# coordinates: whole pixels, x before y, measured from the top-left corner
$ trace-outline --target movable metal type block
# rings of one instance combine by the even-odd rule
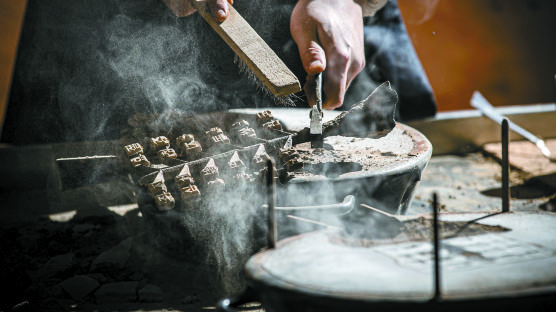
[[[130,159],[130,162],[133,167],[138,167],[142,165],[145,166],[150,166],[150,161],[142,154],[139,155]]]
[[[290,147],[292,148],[288,148],[280,149],[279,153],[280,159],[284,162],[286,162],[292,158],[296,158],[301,156],[300,155],[296,148]]]
[[[279,120],[272,120],[274,121],[270,121],[263,124],[263,128],[268,130],[271,131],[280,131],[282,130],[282,126]]]
[[[152,183],[148,184],[147,187],[150,195],[155,196],[159,194],[167,192],[167,186],[166,188],[163,172],[160,170]]]
[[[175,200],[172,195],[168,192],[165,192],[155,196],[155,204],[159,211],[165,211],[173,209],[175,206]]]
[[[169,148],[167,149],[159,150],[157,153],[160,160],[162,161],[170,159],[177,159],[178,156],[174,149]]]
[[[167,188],[164,182],[154,182],[148,185],[148,187],[149,193],[153,196],[155,196],[159,194],[167,192]]]
[[[252,160],[252,162],[256,168],[258,168],[266,166],[266,161],[270,158],[266,151],[263,144],[260,144]]]
[[[274,118],[269,110],[265,110],[265,111],[257,113],[256,116],[257,122],[260,126],[261,125],[274,119]]]
[[[241,121],[236,122],[232,124],[231,129],[231,131],[239,131],[240,129],[247,128],[249,127],[249,123],[245,120],[241,120]]]
[[[214,159],[210,158],[207,164],[201,171],[201,176],[204,182],[206,183],[212,180],[217,179],[215,178],[219,175],[219,171],[218,168],[215,163]]]
[[[257,138],[255,130],[252,128],[243,128],[238,131],[237,137],[241,140],[245,140],[248,138]]]
[[[191,202],[189,201],[200,199],[201,194],[200,191],[196,185],[189,185],[184,187],[180,188],[181,197],[182,201],[187,202]]]
[[[194,141],[190,143],[184,143],[182,151],[183,155],[184,154],[188,157],[195,157],[198,153],[202,151],[202,147],[200,143],[198,141]]]
[[[288,160],[285,164],[285,167],[287,171],[291,171],[299,169],[303,167],[303,162],[301,158],[299,157],[295,157],[297,158],[292,158]]]
[[[222,129],[218,127],[214,127],[206,131],[206,135],[211,136],[215,136],[223,133]]]
[[[211,136],[210,140],[211,144],[211,145],[228,144],[230,143],[230,140],[226,135],[222,134],[217,134],[219,135]]]
[[[213,128],[212,128],[208,131],[206,131],[207,140],[209,145],[211,146],[215,146],[223,144],[229,144],[230,142],[228,136],[224,134],[221,128],[215,127]]]
[[[242,143],[246,142],[249,138],[256,138],[256,133],[254,129],[249,127],[249,123],[245,120],[241,120],[241,121],[234,123],[231,128],[231,135],[240,142]]]
[[[162,149],[166,149],[170,147],[170,143],[167,137],[163,136],[157,136],[159,137],[151,138],[150,141],[150,145],[151,151],[157,151]]]
[[[193,185],[195,182],[190,172],[189,167],[188,165],[184,165],[184,166],[178,175],[174,178],[176,185],[177,185],[182,188],[191,185]]]
[[[143,154],[144,152],[142,145],[138,143],[134,143],[129,145],[124,146],[124,150],[126,154],[128,157],[131,156],[139,154]]]
[[[235,171],[244,170],[246,167],[244,163],[239,157],[239,155],[237,151],[236,150],[228,162],[228,166],[230,170]]]
[[[184,143],[190,143],[196,140],[192,134],[184,134],[176,138],[176,145],[179,146]]]

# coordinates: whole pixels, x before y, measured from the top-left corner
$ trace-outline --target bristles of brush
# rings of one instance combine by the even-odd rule
[[[262,92],[267,96],[273,98],[274,102],[279,105],[284,106],[296,106],[293,100],[295,96],[294,94],[286,95],[287,96],[278,97],[274,96],[270,90],[259,80],[245,62],[243,62],[236,54],[234,58],[234,63],[238,66],[240,73],[245,74],[248,78],[250,80],[254,83],[258,90]]]

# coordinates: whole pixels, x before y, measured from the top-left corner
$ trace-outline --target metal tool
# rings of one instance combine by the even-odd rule
[[[310,114],[310,124],[311,146],[314,148],[319,148],[323,146],[323,120],[322,97],[322,73],[318,73],[315,78],[315,84],[314,95],[315,103],[312,107]]]
[[[267,244],[268,248],[275,248],[278,236],[277,232],[276,215],[275,209],[276,197],[276,187],[274,177],[274,164],[270,157],[267,161],[267,171],[266,180],[268,197],[267,198],[267,224],[268,228],[267,239]]]
[[[510,172],[509,159],[509,122],[507,118],[504,118],[502,121],[501,133],[502,143],[502,198],[502,212],[510,212],[510,199],[509,176]]]
[[[442,295],[441,288],[441,263],[440,253],[441,249],[440,240],[441,240],[439,230],[438,201],[438,197],[437,193],[433,193],[432,203],[433,217],[433,240],[434,266],[434,296],[432,300],[437,302],[441,300]]]
[[[497,123],[501,125],[504,118],[505,117],[495,111],[491,104],[485,99],[479,91],[475,91],[471,99],[471,105],[481,111],[484,115]],[[551,152],[547,147],[544,141],[525,129],[516,124],[508,119],[509,128],[513,131],[517,133],[537,146],[543,155],[552,161],[556,161],[556,157],[552,156]]]
[[[228,4],[228,16],[225,21],[220,23],[215,21],[212,16],[208,1],[204,1],[190,0],[191,5],[195,8],[206,21],[236,54],[241,61],[239,66],[243,70],[247,69],[258,79],[253,79],[254,82],[270,92],[278,99],[282,99],[291,94],[301,91],[300,83],[295,75],[266,43],[240,14],[234,9],[232,5]]]

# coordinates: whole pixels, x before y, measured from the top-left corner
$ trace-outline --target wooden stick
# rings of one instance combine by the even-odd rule
[[[269,91],[277,97],[282,97],[297,92],[301,90],[300,84],[297,78],[274,52],[266,43],[232,6],[228,4],[229,10],[228,16],[224,22],[218,23],[213,19],[209,5],[206,1],[201,1],[191,0],[192,4],[202,16],[232,49]]]

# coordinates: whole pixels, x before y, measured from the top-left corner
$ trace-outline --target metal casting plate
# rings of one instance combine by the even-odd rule
[[[352,300],[366,301],[421,302],[431,299],[433,292],[433,279],[432,244],[428,242],[410,242],[363,247],[352,247],[338,244],[329,239],[331,232],[315,232],[280,241],[276,249],[261,252],[252,257],[246,265],[249,278],[255,283],[313,295]],[[442,241],[441,262],[443,299],[478,299],[556,293],[556,215],[551,213],[532,212],[499,214],[477,221],[482,224],[503,226],[512,230],[505,232],[447,239]],[[479,214],[441,215],[441,221],[468,221],[483,216]]]
[[[296,145],[304,162],[304,168],[293,172],[294,180],[290,181],[295,183],[299,179],[312,178],[310,179],[329,178],[348,179],[361,176],[368,177],[368,176],[385,175],[407,171],[417,167],[423,169],[432,155],[432,145],[420,132],[406,125],[398,123],[390,133],[380,138],[361,138],[338,136],[332,136],[324,138],[325,149],[312,149],[309,142]],[[336,164],[330,167],[335,174],[331,176],[327,174],[326,164]],[[346,170],[338,172],[343,166]],[[311,168],[317,168],[312,173]]]

